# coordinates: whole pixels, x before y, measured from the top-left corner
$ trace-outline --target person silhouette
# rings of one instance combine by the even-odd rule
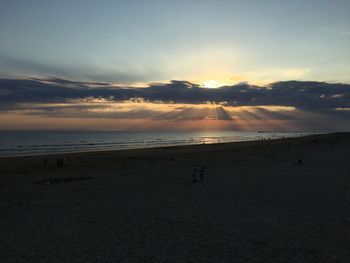
[[[201,168],[199,172],[200,172],[200,180],[203,181],[204,179],[204,172],[205,166],[201,167]]]

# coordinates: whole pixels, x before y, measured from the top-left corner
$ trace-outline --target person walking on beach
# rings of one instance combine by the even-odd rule
[[[200,172],[200,180],[203,181],[204,179],[204,172],[205,166],[202,166],[202,167],[199,172]]]

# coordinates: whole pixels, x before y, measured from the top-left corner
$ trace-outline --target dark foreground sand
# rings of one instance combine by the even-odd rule
[[[56,166],[57,155],[48,157],[48,165],[43,165],[43,157],[0,158],[0,262],[320,262],[350,262],[350,134],[344,133],[292,139],[213,145],[208,145],[112,152],[69,154],[73,165],[61,167]],[[205,166],[204,182],[192,183],[193,168]],[[304,165],[295,165],[300,158]]]

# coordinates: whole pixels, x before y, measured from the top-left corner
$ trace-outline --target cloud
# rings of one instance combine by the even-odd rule
[[[91,80],[116,82],[119,83],[129,83],[146,82],[152,79],[161,77],[162,73],[155,70],[148,70],[144,68],[140,68],[131,70],[125,69],[111,69],[107,67],[102,68],[93,64],[82,67],[74,66],[70,64],[64,64],[45,62],[39,60],[34,60],[22,58],[17,58],[1,53],[0,54],[0,71],[5,72],[18,72],[22,75],[46,75],[59,77],[64,76],[68,78],[79,79],[79,78]],[[2,75],[2,77],[17,77],[17,73],[7,73],[6,75]]]
[[[49,78],[47,79],[0,79],[0,102],[10,104],[20,103],[55,102],[65,102],[72,99],[101,98],[117,101],[128,100],[134,98],[141,98],[147,101],[155,101],[199,104],[208,102],[217,103],[225,102],[225,104],[233,106],[257,106],[266,105],[289,106],[306,109],[341,108],[346,108],[350,107],[350,85],[337,83],[333,84],[322,82],[302,82],[294,81],[278,82],[263,86],[256,86],[246,83],[230,86],[225,86],[215,89],[205,89],[196,84],[185,81],[172,81],[169,83],[153,83],[144,88],[138,88],[126,86],[116,86],[110,83],[82,82],[77,82],[55,78]]]
[[[26,116],[37,116],[53,118],[97,118],[121,120],[143,120],[180,122],[193,121],[225,121],[234,122],[236,128],[239,122],[243,126],[253,122],[262,122],[266,124],[270,122],[285,122],[289,123],[302,122],[303,127],[327,127],[331,129],[334,122],[348,123],[350,116],[350,97],[350,85],[337,83],[287,81],[274,83],[264,86],[256,86],[243,83],[231,86],[225,86],[215,89],[206,89],[196,84],[185,81],[172,81],[168,83],[152,83],[143,88],[115,85],[111,83],[99,82],[79,82],[56,78],[48,78],[46,79],[0,79],[0,114],[8,114]]]

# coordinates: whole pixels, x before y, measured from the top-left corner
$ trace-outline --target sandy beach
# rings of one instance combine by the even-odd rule
[[[0,262],[218,262],[350,262],[350,133],[336,133],[328,135],[317,135],[300,138],[275,140],[134,150],[7,158],[0,158]],[[57,165],[57,160],[63,156],[63,165]]]

